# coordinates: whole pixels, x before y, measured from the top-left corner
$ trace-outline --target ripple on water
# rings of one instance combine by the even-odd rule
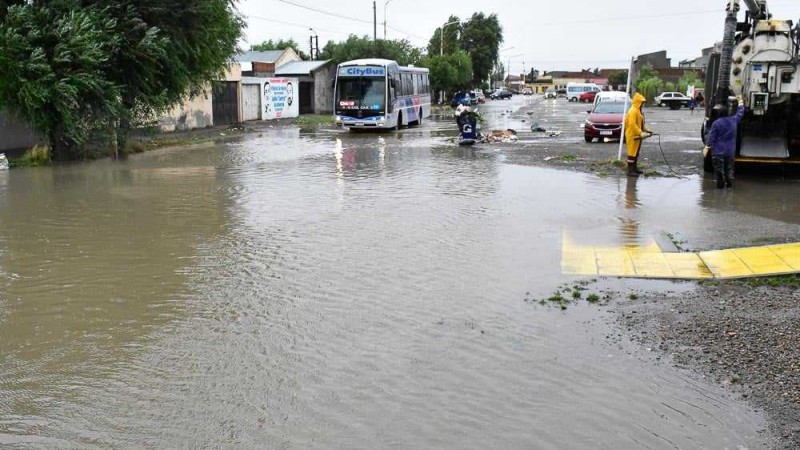
[[[86,165],[65,188],[40,179],[36,194],[33,224],[1,209],[4,242],[14,242],[4,259],[20,269],[20,280],[11,284],[8,312],[0,330],[1,374],[0,417],[0,444],[10,434],[13,444],[23,444],[27,434],[55,440],[54,447],[218,447],[308,449],[363,448],[645,448],[749,445],[760,418],[714,389],[662,367],[653,368],[602,342],[606,330],[596,308],[578,307],[568,314],[523,303],[524,292],[546,293],[563,281],[559,267],[561,231],[576,227],[600,238],[619,232],[618,217],[625,217],[625,186],[578,174],[503,165],[498,159],[453,151],[425,128],[386,135],[315,135],[269,132],[261,137],[175,155],[132,159],[121,172],[114,165]],[[650,192],[671,187],[649,182],[638,185],[637,219],[644,230],[656,227],[648,210]],[[183,174],[181,164],[207,168]],[[59,199],[72,207],[50,208]]]

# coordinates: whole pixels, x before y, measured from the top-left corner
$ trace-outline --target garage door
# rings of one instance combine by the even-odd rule
[[[261,94],[260,96],[261,89],[259,84],[242,84],[242,96],[244,121],[258,120],[261,119]]]
[[[213,114],[213,124],[216,126],[233,124],[238,122],[238,91],[236,82],[213,82],[212,104]]]

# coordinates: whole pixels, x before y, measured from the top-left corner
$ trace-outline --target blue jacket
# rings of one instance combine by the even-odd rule
[[[744,106],[739,106],[734,116],[720,118],[714,121],[707,138],[707,145],[711,148],[712,156],[725,156],[734,158],[736,149],[736,142],[738,125],[744,115]]]

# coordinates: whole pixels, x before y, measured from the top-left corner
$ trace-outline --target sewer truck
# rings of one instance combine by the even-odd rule
[[[727,6],[723,40],[721,50],[712,54],[706,71],[705,84],[708,95],[704,121],[701,132],[703,143],[712,124],[723,110],[735,112],[737,95],[741,95],[746,109],[745,117],[740,123],[737,140],[736,161],[783,164],[800,162],[800,24],[796,25],[790,20],[773,19],[768,9],[766,0],[731,0]],[[739,23],[737,17],[740,8],[740,1],[746,5],[745,21]],[[713,171],[710,153],[704,157],[704,170]]]

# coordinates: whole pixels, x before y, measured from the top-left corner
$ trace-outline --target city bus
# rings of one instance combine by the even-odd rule
[[[421,125],[424,119],[430,118],[431,106],[431,91],[429,79],[429,70],[425,68],[407,67],[400,66],[394,61],[382,59],[361,59],[341,63],[337,68],[335,85],[334,108],[336,126],[352,129],[398,129],[406,126]]]

